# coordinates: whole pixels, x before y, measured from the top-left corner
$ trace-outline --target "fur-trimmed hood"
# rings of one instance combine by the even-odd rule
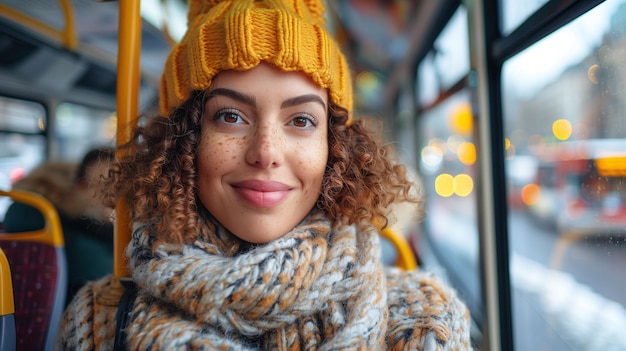
[[[74,181],[78,165],[74,163],[50,162],[39,166],[32,171],[26,176],[14,184],[14,188],[38,193],[46,198],[60,211],[69,217],[76,218],[87,215],[91,207],[93,207],[93,201],[88,194],[77,190]]]

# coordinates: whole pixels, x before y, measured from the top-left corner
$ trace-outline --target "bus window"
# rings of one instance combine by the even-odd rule
[[[45,108],[40,104],[35,102],[0,96],[0,130],[5,131],[10,131],[35,134],[43,131],[47,122],[45,119]]]
[[[419,170],[423,180],[424,192],[426,196],[424,207],[427,213],[424,219],[424,228],[421,240],[427,240],[429,245],[417,244],[421,247],[432,247],[432,252],[450,280],[460,291],[474,318],[479,318],[481,309],[480,304],[481,295],[478,265],[478,239],[475,188],[475,166],[476,154],[470,130],[458,127],[458,120],[464,115],[471,114],[469,106],[469,92],[465,89],[447,99],[436,107],[424,113],[418,121],[418,134],[420,158]]]
[[[105,145],[112,146],[114,145],[117,120],[113,111],[89,107],[82,105],[66,102],[58,104],[55,114],[56,118],[55,131],[53,141],[54,154],[60,159],[72,161],[77,161],[91,148]]]
[[[0,189],[10,189],[12,184],[18,180],[46,158],[46,146],[44,133],[46,122],[46,111],[43,105],[35,102],[0,96]],[[0,203],[0,223],[3,219],[10,200],[7,198],[1,198]]]
[[[476,205],[475,172],[476,150],[473,140],[472,112],[470,102],[470,92],[465,78],[469,71],[469,61],[467,9],[462,5],[457,7],[434,43],[434,50],[419,63],[417,74],[416,90],[420,113],[417,118],[416,135],[418,170],[422,179],[425,198],[424,208],[426,212],[423,225],[415,243],[427,269],[441,271],[458,290],[471,312],[473,319],[480,320],[482,312],[478,256],[478,238]]]
[[[534,0],[530,1],[508,0],[501,0],[501,13],[500,15],[502,19],[500,25],[502,32],[506,34],[510,33],[538,9],[550,0]]]
[[[418,100],[421,105],[425,106],[434,103],[436,99],[442,90],[450,89],[452,86],[465,77],[469,71],[469,47],[467,31],[467,9],[463,6],[459,6],[439,36],[433,44],[434,48],[420,63],[418,70]]]
[[[502,97],[505,135],[512,146],[507,151],[507,159],[523,157],[535,160],[535,175],[519,187],[526,190],[522,206],[509,206],[508,217],[513,335],[516,350],[626,350],[626,338],[623,333],[626,326],[626,276],[620,272],[626,264],[626,156],[626,86],[626,64],[623,59],[626,48],[626,0],[604,2],[565,26],[504,62],[502,78]],[[514,172],[507,161],[507,178]],[[548,227],[541,221],[550,220]]]

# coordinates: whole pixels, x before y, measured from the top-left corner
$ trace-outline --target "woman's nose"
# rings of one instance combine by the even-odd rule
[[[275,167],[283,163],[284,158],[284,153],[285,139],[281,134],[278,126],[258,126],[255,130],[248,148],[246,156],[246,161],[255,167],[266,168]]]

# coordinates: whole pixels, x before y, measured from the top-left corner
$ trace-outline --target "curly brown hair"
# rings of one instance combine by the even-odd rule
[[[122,156],[113,166],[107,181],[107,204],[113,205],[118,196],[124,197],[134,222],[155,224],[157,233],[156,242],[174,244],[190,243],[197,239],[206,223],[205,210],[197,196],[197,161],[196,154],[201,136],[201,125],[205,94],[197,90],[185,103],[173,111],[170,116],[157,116],[148,120],[145,126],[138,126],[133,133],[131,140],[120,148]],[[362,120],[357,120],[348,126],[345,124],[348,114],[346,109],[331,104],[329,110],[329,156],[321,192],[316,206],[326,212],[330,218],[347,223],[368,221],[382,228],[387,227],[390,204],[399,201],[420,202],[411,192],[413,184],[407,177],[405,167],[388,159],[387,150],[378,143],[374,133],[366,127]]]

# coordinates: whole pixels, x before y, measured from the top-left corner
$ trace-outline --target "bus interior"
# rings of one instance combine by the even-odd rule
[[[326,0],[328,28],[342,45],[354,76],[355,114],[380,119],[384,134],[399,158],[418,179],[423,200],[424,217],[400,230],[419,269],[431,270],[455,287],[472,315],[472,337],[475,350],[626,350],[626,276],[621,269],[626,263],[626,0],[473,0],[414,1],[410,0]],[[185,31],[187,0],[98,1],[94,0],[0,0],[0,189],[6,190],[45,160],[77,161],[92,145],[116,145],[124,118],[157,114],[160,75],[167,55]],[[119,84],[129,74],[119,74],[129,53],[122,50],[123,36],[133,34],[138,69],[133,96]],[[138,33],[123,32],[127,3],[135,3],[141,15]],[[11,200],[0,198],[0,224]],[[137,104],[128,111],[120,109],[121,100]]]

